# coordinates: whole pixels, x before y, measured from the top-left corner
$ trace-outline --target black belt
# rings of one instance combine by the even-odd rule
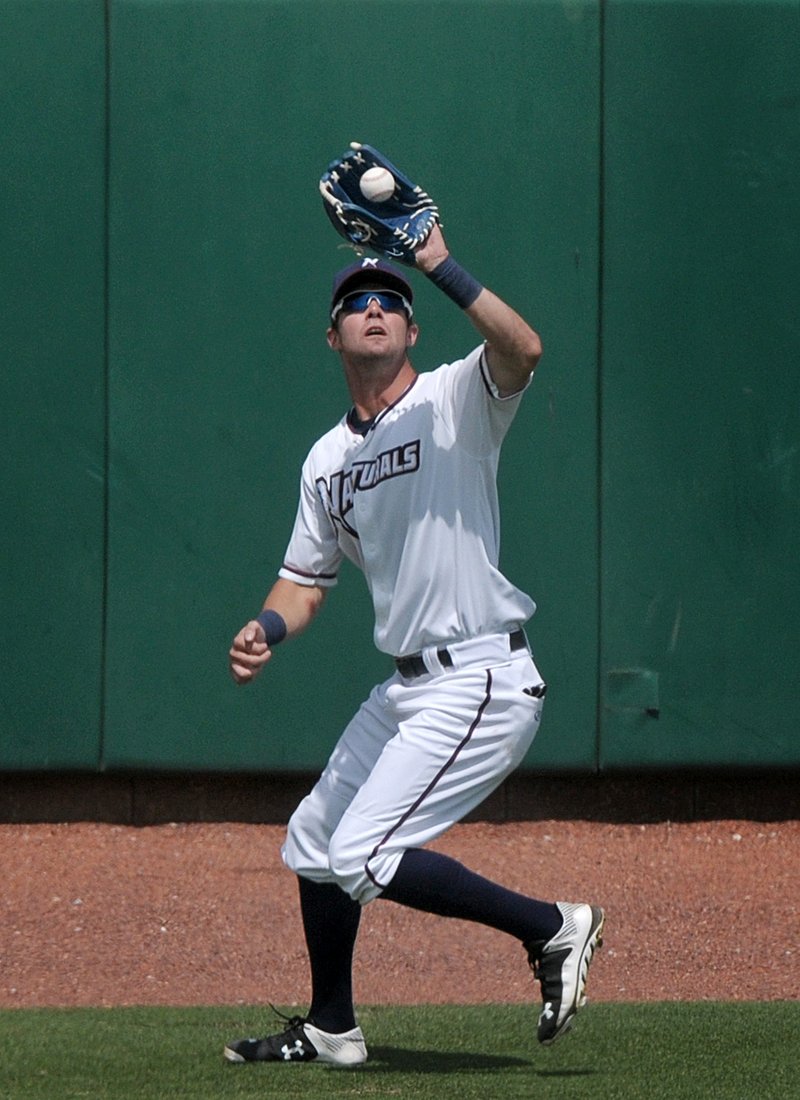
[[[423,658],[422,653],[418,653],[403,657],[393,658],[397,669],[406,680],[414,679],[430,672]],[[510,652],[515,652],[527,648],[527,639],[523,630],[519,629],[509,635]],[[453,668],[454,664],[452,656],[447,647],[442,647],[436,650],[436,657],[443,668],[448,669]]]

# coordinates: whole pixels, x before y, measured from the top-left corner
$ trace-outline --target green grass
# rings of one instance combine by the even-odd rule
[[[534,1009],[524,1006],[439,1006],[364,1008],[359,1016],[371,1051],[367,1065],[351,1071],[311,1065],[230,1065],[222,1060],[221,1050],[224,1040],[263,1032],[272,1023],[270,1010],[243,1008],[161,1008],[14,1010],[0,1012],[0,1096],[5,1100],[232,1100],[239,1098],[409,1097],[418,1100],[482,1100],[531,1097],[541,1100],[628,1100],[782,1100],[798,1095],[797,1077],[800,1066],[800,1002],[758,1004],[684,1003],[633,1005],[593,1005],[581,1014],[572,1034],[550,1049],[540,1048],[533,1039]]]

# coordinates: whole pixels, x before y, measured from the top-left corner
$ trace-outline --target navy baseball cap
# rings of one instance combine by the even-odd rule
[[[334,278],[331,302],[331,310],[344,295],[368,282],[397,291],[411,303],[413,299],[413,291],[411,285],[402,272],[382,259],[365,257],[337,273]]]

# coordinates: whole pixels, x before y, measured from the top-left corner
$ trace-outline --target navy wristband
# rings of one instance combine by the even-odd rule
[[[279,613],[271,609],[262,611],[255,620],[262,626],[267,644],[271,648],[283,641],[287,633],[287,629],[285,621]]]
[[[483,289],[482,285],[459,264],[452,256],[449,256],[431,271],[426,276],[461,308],[465,309],[473,304]]]

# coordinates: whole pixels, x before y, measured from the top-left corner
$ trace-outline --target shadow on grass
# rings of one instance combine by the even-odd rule
[[[381,1072],[409,1072],[439,1074],[449,1072],[474,1072],[501,1071],[516,1067],[526,1067],[539,1077],[575,1077],[592,1075],[597,1071],[590,1069],[540,1070],[530,1060],[506,1055],[494,1055],[485,1053],[451,1052],[383,1046],[370,1046],[369,1059],[365,1065],[358,1067],[360,1073]]]

